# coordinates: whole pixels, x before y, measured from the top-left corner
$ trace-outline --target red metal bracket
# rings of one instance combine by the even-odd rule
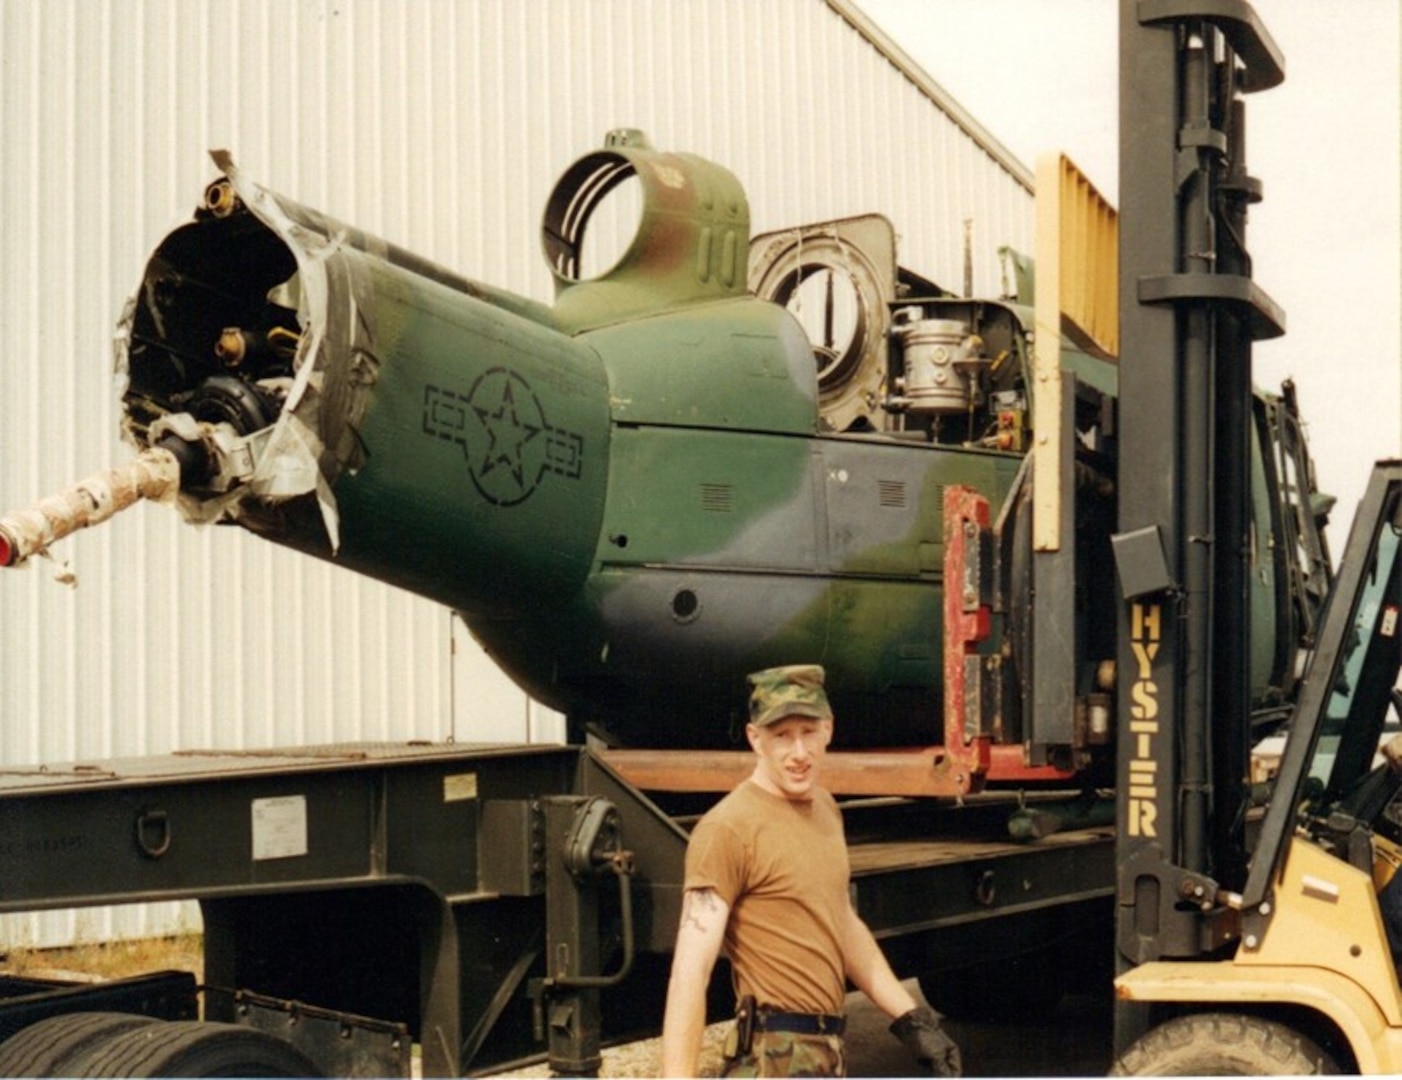
[[[991,740],[986,736],[968,732],[969,682],[979,679],[979,645],[991,634],[991,608],[981,595],[980,534],[989,528],[990,513],[988,500],[972,488],[954,485],[944,490],[944,758],[961,794],[983,789],[991,761]]]

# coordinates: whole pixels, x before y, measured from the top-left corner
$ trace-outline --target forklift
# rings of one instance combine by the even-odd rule
[[[1117,818],[1115,1073],[1133,1075],[1402,1072],[1402,1001],[1395,962],[1397,865],[1402,831],[1402,741],[1378,753],[1390,714],[1401,713],[1402,461],[1376,465],[1331,587],[1326,560],[1304,591],[1328,589],[1328,598],[1300,663],[1304,672],[1277,773],[1267,785],[1250,783],[1250,751],[1258,736],[1247,693],[1251,641],[1245,566],[1253,541],[1249,508],[1251,343],[1283,333],[1284,315],[1254,281],[1245,239],[1247,208],[1261,193],[1245,166],[1245,98],[1284,79],[1282,55],[1252,8],[1239,0],[1124,0],[1120,7],[1120,187],[1121,451],[1119,532],[1112,538],[1121,593]],[[1136,363],[1136,357],[1173,357],[1172,363]]]

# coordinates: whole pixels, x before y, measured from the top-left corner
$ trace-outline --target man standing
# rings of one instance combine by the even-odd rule
[[[841,816],[833,797],[817,784],[818,770],[834,729],[820,665],[799,665],[768,669],[750,676],[748,739],[757,759],[753,775],[713,807],[695,827],[687,851],[682,915],[675,948],[663,1028],[663,1075],[695,1076],[705,1021],[705,996],[714,963],[723,947],[731,961],[739,1010],[726,1049],[726,1076],[845,1076],[842,1013],[848,979],[895,1021],[890,1028],[923,1066],[942,1076],[960,1076],[960,1053],[929,1007],[919,1007],[892,971],[869,929],[853,910],[849,895],[850,872]]]

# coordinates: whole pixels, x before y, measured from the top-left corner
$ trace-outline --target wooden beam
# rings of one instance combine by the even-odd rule
[[[990,747],[991,767],[985,777],[954,770],[942,746],[860,751],[830,751],[824,756],[818,783],[836,796],[958,797],[980,790],[988,779],[1020,783],[1065,785],[1074,783],[1074,774],[1048,766],[1025,766],[1021,746]],[[596,756],[631,785],[645,791],[707,793],[726,793],[750,776],[755,766],[755,755],[748,751],[609,750],[596,751]]]

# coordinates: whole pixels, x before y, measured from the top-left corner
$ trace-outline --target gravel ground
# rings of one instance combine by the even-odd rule
[[[1076,994],[1044,1010],[1033,1010],[1015,1020],[947,1021],[947,1029],[961,1048],[966,1077],[1085,1077],[1105,1075],[1111,1063],[1111,1015],[1108,996]],[[916,1066],[899,1042],[888,1033],[889,1020],[860,994],[852,993],[847,1002],[848,1030],[846,1038],[850,1076],[859,1077],[911,1077]],[[604,1050],[600,1077],[656,1077],[660,1068],[660,1040],[651,1039]],[[701,1063],[701,1076],[719,1076],[728,1021],[707,1028]],[[549,1067],[544,1063],[500,1076],[550,1077]],[[905,985],[918,996],[918,985],[911,979]]]
[[[609,1078],[660,1077],[661,1059],[660,1038],[653,1038],[603,1049],[603,1061],[599,1076]],[[723,1058],[723,1044],[729,1021],[709,1025],[704,1032],[699,1074],[703,1077],[719,1077]],[[542,1063],[531,1067],[494,1074],[501,1077],[518,1077],[547,1078],[553,1076],[547,1064]]]

